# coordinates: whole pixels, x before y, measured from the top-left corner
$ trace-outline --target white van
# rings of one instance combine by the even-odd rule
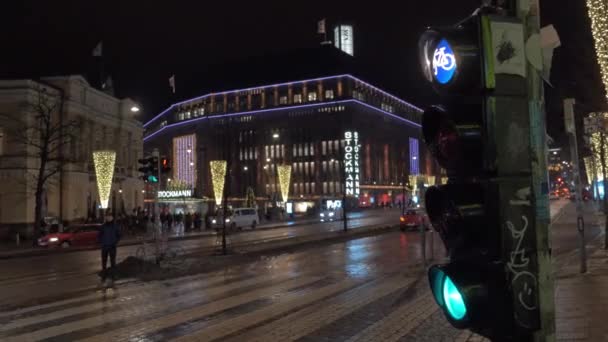
[[[256,208],[236,208],[229,211],[229,214],[226,218],[226,226],[230,228],[233,232],[238,229],[248,228],[255,229],[258,223],[259,219]],[[223,224],[221,218],[222,214],[221,213],[217,216],[212,218],[211,221],[213,228],[222,228]]]

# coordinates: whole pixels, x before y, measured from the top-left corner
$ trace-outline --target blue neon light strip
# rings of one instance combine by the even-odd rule
[[[270,85],[261,86],[242,89],[225,91],[216,93],[211,93],[176,103],[172,105],[168,108],[144,124],[143,127],[146,127],[164,115],[172,109],[178,106],[213,96],[228,94],[251,91],[252,90],[262,89],[285,86],[292,84],[320,81],[334,79],[345,77],[359,82],[383,94],[384,95],[393,99],[404,105],[421,112],[423,111],[419,108],[397,97],[353,76],[348,74],[343,75],[331,76],[319,78],[305,80],[292,82],[288,82]]]
[[[420,173],[419,170],[419,144],[418,139],[409,137],[410,170],[410,174],[413,175],[417,175]]]
[[[304,108],[321,107],[341,104],[354,103],[360,104],[364,106],[384,114],[413,126],[420,128],[421,125],[409,120],[394,114],[372,106],[356,99],[350,99],[346,100],[343,100],[302,105],[287,107],[273,108],[260,110],[241,112],[211,116],[206,115],[206,116],[190,119],[175,123],[169,124],[161,128],[157,131],[143,138],[144,142],[166,129],[209,119],[220,119],[229,117],[249,115],[254,115],[266,113]]]

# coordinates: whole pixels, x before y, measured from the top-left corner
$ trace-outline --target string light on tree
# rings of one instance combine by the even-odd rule
[[[594,38],[597,61],[599,65],[605,92],[608,90],[608,5],[605,0],[586,0],[587,4],[590,20],[591,18],[591,30]]]
[[[214,160],[210,161],[210,165],[214,195],[217,206],[222,203],[222,198],[224,190],[226,170],[227,168],[227,161],[223,160]]]
[[[100,204],[103,209],[107,209],[108,205],[114,171],[116,152],[114,151],[107,150],[103,151],[93,151],[93,158],[96,176],[96,180],[99,194]]]
[[[277,168],[278,177],[280,185],[281,194],[283,202],[287,202],[289,193],[291,174],[291,169],[292,169],[291,165],[278,165]]]

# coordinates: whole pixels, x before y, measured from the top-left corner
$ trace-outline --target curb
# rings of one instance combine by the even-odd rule
[[[394,226],[383,225],[356,228],[347,231],[346,233],[341,230],[335,231],[327,231],[317,235],[297,236],[277,239],[273,240],[265,239],[249,241],[243,244],[231,244],[232,250],[245,247],[268,245],[277,244],[277,246],[268,248],[269,249],[278,249],[294,245],[326,240],[331,239],[337,239],[349,237],[355,237],[359,235],[371,234],[374,230],[380,230],[398,228],[398,225]],[[0,253],[0,260],[5,260],[19,258],[24,258],[40,256],[98,250],[97,245],[88,247],[63,249],[38,249],[5,253]],[[194,240],[218,236],[214,232],[207,234],[199,234],[187,236],[175,236],[169,237],[168,241]],[[255,229],[262,230],[278,229],[307,224],[306,223],[287,225]],[[141,244],[140,240],[130,240],[118,244],[118,246],[131,246]],[[199,250],[202,252],[213,252],[217,250],[217,245],[210,247],[204,247]],[[243,251],[235,250],[239,253],[247,253],[250,251]],[[247,233],[251,231],[239,232],[237,234]],[[259,249],[258,251],[267,249]]]

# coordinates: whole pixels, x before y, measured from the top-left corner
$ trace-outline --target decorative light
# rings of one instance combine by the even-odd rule
[[[197,140],[195,134],[174,137],[172,141],[173,149],[172,177],[176,180],[180,180],[187,184],[192,188],[197,184],[197,174],[196,161],[198,157],[196,151],[192,149],[192,146],[196,146]]]
[[[245,165],[243,168],[244,171],[247,171],[248,169],[247,165],[246,167]]]
[[[269,158],[267,158],[266,161],[269,162],[272,160]]]
[[[280,185],[281,194],[282,196],[283,202],[287,202],[289,193],[289,189],[291,176],[292,165],[278,165],[277,168],[278,177]]]
[[[277,133],[275,133],[271,136],[275,139],[278,139],[279,138],[279,134]]]
[[[145,190],[140,191],[143,193],[145,193]]]
[[[102,151],[93,151],[93,158],[96,176],[96,180],[98,189],[101,208],[106,209],[108,205],[114,171],[116,152],[108,150]]]
[[[227,161],[223,160],[214,160],[210,161],[210,165],[214,195],[217,206],[221,204],[221,203],[224,190],[226,170],[227,170]]]
[[[140,111],[139,107],[135,106],[132,106],[131,108],[131,112],[138,112]]]
[[[591,137],[591,145],[593,154],[596,161],[601,161],[601,133],[594,133]],[[604,135],[605,152],[604,155],[607,161],[608,159],[608,135]],[[597,171],[596,173],[598,181],[602,181],[604,178],[601,167],[597,167]],[[603,114],[606,115],[606,113]]]
[[[122,193],[124,191],[121,189],[119,189],[119,193]]]
[[[600,71],[601,76],[604,86],[604,91],[608,90],[608,4],[603,0],[588,0],[586,1],[591,22],[591,29],[595,44],[596,56]]]

